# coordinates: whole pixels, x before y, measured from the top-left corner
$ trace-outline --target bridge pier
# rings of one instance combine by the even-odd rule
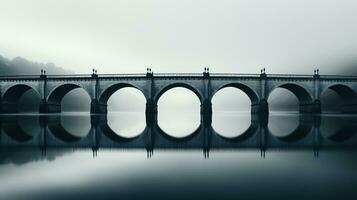
[[[158,111],[157,109],[157,105],[152,99],[148,99],[146,103],[146,111],[145,109],[146,116],[147,134],[146,146],[147,154],[147,158],[151,158],[153,156],[154,146],[155,137],[153,129],[157,124],[157,115]]]
[[[146,103],[146,114],[149,115],[156,114],[158,113],[157,109],[157,105],[152,99],[148,99]]]
[[[212,104],[210,100],[209,99],[205,99],[201,105],[201,125],[203,129],[204,138],[203,145],[203,154],[206,160],[209,156],[209,154],[211,143],[211,133],[212,115]]]
[[[316,100],[312,103],[306,103],[300,104],[299,108],[300,112],[300,113],[305,114],[317,114],[321,113],[321,102],[318,100]]]
[[[201,114],[208,115],[212,115],[212,104],[210,100],[206,99],[205,99],[201,105]]]
[[[42,113],[60,113],[61,111],[61,104],[54,103],[50,103],[46,102],[47,101],[43,99],[40,101],[39,108],[39,112]]]
[[[146,112],[145,110],[146,116],[146,122],[147,126],[151,127],[155,126],[154,125],[157,121],[157,115],[158,111],[157,109],[157,105],[152,99],[148,99],[146,103]]]
[[[91,103],[90,112],[90,113],[97,114],[106,114],[108,112],[107,109],[107,104],[100,103],[97,99],[92,99]]]
[[[268,102],[264,99],[263,99],[258,103],[252,103],[251,106],[251,114],[260,114],[267,115],[269,112]]]

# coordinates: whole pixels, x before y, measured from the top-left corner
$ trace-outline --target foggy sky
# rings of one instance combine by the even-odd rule
[[[214,72],[241,72],[258,73],[262,67],[266,67],[268,73],[311,73],[317,66],[323,74],[342,72],[346,67],[356,66],[357,36],[357,1],[321,0],[259,0],[223,1],[155,0],[140,1],[136,0],[75,0],[1,0],[0,13],[0,54],[10,58],[18,56],[44,63],[51,62],[79,73],[89,73],[94,65],[100,73],[118,73],[145,72],[146,67],[151,66],[155,72],[201,72],[206,65]]]

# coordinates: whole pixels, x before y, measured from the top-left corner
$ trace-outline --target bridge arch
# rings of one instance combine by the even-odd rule
[[[319,99],[320,99],[324,109],[329,107],[330,109],[331,105],[335,105],[332,107],[335,107],[335,111],[344,112],[356,112],[357,108],[357,94],[355,90],[351,87],[345,84],[341,83],[333,83],[322,89]],[[338,98],[330,102],[326,102],[326,99],[324,99],[325,95],[329,94],[327,90],[331,90],[336,94],[337,94]]]
[[[2,108],[3,111],[8,112],[18,112],[18,102],[23,95],[28,91],[31,90],[35,91],[39,98],[41,98],[39,91],[32,87],[28,85],[24,84],[17,84],[7,88],[2,96],[2,102],[4,105]]]
[[[267,92],[267,99],[269,104],[271,105],[271,102],[269,102],[269,98],[274,91],[278,88],[282,88],[287,90],[291,92],[297,99],[299,106],[299,112],[302,113],[313,113],[320,112],[321,110],[319,102],[315,100],[313,95],[308,87],[302,85],[297,83],[283,83],[274,86],[268,91]]]
[[[330,89],[337,93],[343,100],[348,100],[353,99],[357,97],[357,94],[355,90],[351,87],[347,85],[339,83],[335,83],[330,85],[329,85],[321,91],[321,95],[322,94],[327,91],[326,90]]]
[[[254,90],[250,87],[244,84],[240,83],[229,83],[220,87],[213,91],[211,95],[210,100],[212,100],[212,99],[216,93],[225,88],[230,87],[236,88],[242,91],[248,96],[251,101],[252,105],[253,104],[259,103],[259,96],[256,92],[255,90]]]
[[[99,96],[99,102],[100,104],[104,104],[106,105],[110,97],[117,91],[124,88],[133,88],[139,90],[144,96],[147,100],[147,98],[143,90],[136,86],[128,83],[119,83],[111,85],[110,86],[103,90]]]
[[[174,88],[181,87],[187,89],[191,91],[197,96],[201,103],[202,105],[203,99],[203,95],[199,89],[191,85],[186,83],[178,82],[179,83],[174,83],[167,85],[158,91],[154,98],[154,102],[156,106],[160,98],[163,94],[169,90]]]
[[[277,88],[283,88],[288,90],[294,94],[298,99],[300,104],[308,103],[312,103],[314,98],[313,97],[313,96],[309,90],[303,86],[299,85],[301,84],[293,83],[282,83],[284,84],[279,84],[273,87],[269,92],[267,96],[269,99],[270,94]]]
[[[62,84],[52,89],[47,96],[47,101],[49,108],[48,108],[50,112],[60,112],[61,110],[61,104],[62,100],[66,94],[67,94],[71,91],[78,88],[82,88],[88,96],[91,100],[92,99],[90,94],[86,89],[81,86],[77,84],[71,83],[65,83],[67,84]]]

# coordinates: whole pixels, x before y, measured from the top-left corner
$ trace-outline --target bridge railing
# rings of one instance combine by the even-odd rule
[[[340,75],[339,75],[320,75],[320,78],[335,79],[356,79],[357,81],[357,76]]]
[[[134,77],[132,76],[137,77],[145,77],[146,75],[146,73],[137,73],[129,74],[131,73],[127,73],[123,74],[98,74],[99,77]]]
[[[144,73],[134,73],[132,74],[95,74],[99,77],[104,77],[102,78],[111,77],[144,77],[147,75]],[[87,78],[92,77],[92,74],[76,74],[72,75],[47,75],[48,78],[65,78],[69,77],[78,78],[76,77],[80,78],[87,77]]]
[[[38,78],[41,76],[37,75],[0,75],[0,79],[15,79],[20,78],[18,79],[23,78]]]
[[[203,76],[203,73],[156,73],[152,74],[155,76],[166,77],[176,77],[183,76],[188,77],[186,76],[192,77]]]
[[[153,76],[156,77],[204,77],[203,73],[154,73]],[[259,77],[262,75],[260,74],[236,73],[209,73],[210,78],[211,77]],[[128,74],[96,74],[100,78],[119,78],[124,77],[122,78],[129,77],[146,77],[147,73],[135,73],[131,74],[127,73]],[[278,74],[265,74],[269,78],[312,78],[315,76],[312,74]],[[46,78],[91,78],[93,74],[57,74],[55,75],[47,75]],[[39,79],[41,75],[0,75],[0,80],[13,79]],[[323,79],[348,79],[357,80],[357,76],[345,75],[320,75],[319,77]]]
[[[210,73],[209,75],[213,77],[260,77],[260,74],[256,74],[240,73]]]

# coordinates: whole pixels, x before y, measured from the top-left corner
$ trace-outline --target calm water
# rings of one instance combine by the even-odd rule
[[[59,116],[55,115],[44,116],[32,115],[1,115],[2,125],[0,159],[0,199],[164,199],[319,199],[357,199],[357,157],[354,148],[357,143],[356,128],[357,117],[344,115],[324,115],[320,117],[308,117],[290,113],[273,113],[266,122],[256,119],[248,113],[230,112],[222,112],[212,115],[212,126],[208,129],[211,136],[209,159],[202,154],[204,148],[188,142],[174,148],[162,148],[160,142],[153,143],[154,154],[149,158],[145,146],[141,149],[139,143],[136,148],[124,147],[108,147],[104,139],[98,140],[99,149],[93,150],[91,141],[87,146],[78,145],[79,141],[88,139],[96,123],[93,118],[85,113],[65,113]],[[111,113],[104,119],[98,119],[112,132],[131,141],[137,141],[147,130],[144,113],[123,113]],[[158,116],[158,125],[163,132],[155,133],[155,140],[161,140],[159,134],[167,134],[174,145],[180,143],[171,138],[188,138],[192,132],[200,129],[201,120],[199,115],[182,113],[175,116]],[[254,134],[249,137],[253,142],[244,149],[245,142],[240,140],[241,148],[235,139],[254,129],[255,125],[264,127],[267,134],[264,147],[265,157],[261,155],[262,144],[254,146]],[[44,134],[48,134],[45,152],[39,136],[43,133],[44,127],[52,127],[51,130],[72,135],[76,140],[63,142],[57,132],[52,140],[49,130]],[[286,140],[292,134],[296,134],[295,140]],[[313,139],[317,129],[320,139]]]

